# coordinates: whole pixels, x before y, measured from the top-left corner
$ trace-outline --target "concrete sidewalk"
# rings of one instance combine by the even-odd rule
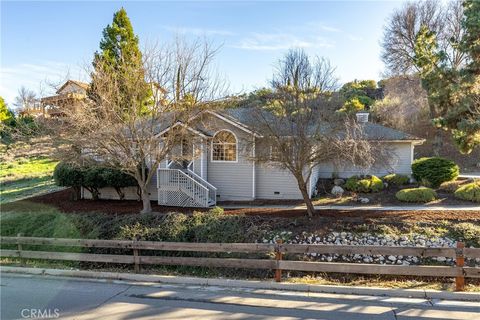
[[[94,281],[86,279],[2,274],[2,293],[0,317],[4,319],[41,318],[51,318],[95,320],[100,319],[155,319],[224,320],[228,319],[279,320],[321,319],[328,320],[348,319],[355,320],[404,320],[423,319],[476,320],[480,318],[479,302],[429,299],[425,297],[415,298],[396,298],[376,296],[264,290],[237,287],[225,288],[212,286],[152,284],[117,281]]]
[[[16,267],[0,266],[0,274],[2,278],[8,275],[26,275],[52,277],[81,278],[92,281],[122,281],[150,285],[155,284],[186,285],[227,288],[264,290],[302,292],[307,294],[320,293],[358,295],[381,296],[403,298],[411,298],[432,299],[466,301],[473,301],[480,302],[480,293],[474,292],[454,292],[420,289],[396,289],[376,287],[367,287],[332,285],[324,285],[293,283],[283,282],[279,283],[271,281],[246,280],[213,278],[207,278],[180,276],[123,273],[119,272],[102,272],[82,270],[49,269],[39,268]]]
[[[392,206],[368,205],[325,205],[323,206],[314,206],[315,210],[362,210],[385,211],[424,211],[428,210],[437,211],[478,211],[480,214],[480,205],[447,205],[443,206],[437,205],[414,205]],[[305,205],[219,205],[225,209],[273,209],[296,210],[306,210]]]

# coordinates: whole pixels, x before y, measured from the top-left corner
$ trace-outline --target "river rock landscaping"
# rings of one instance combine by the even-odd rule
[[[389,246],[416,247],[447,247],[454,248],[456,245],[456,241],[448,237],[430,237],[420,234],[414,234],[397,236],[391,235],[375,235],[370,233],[334,232],[332,231],[324,235],[303,232],[300,234],[295,235],[290,231],[284,231],[277,233],[270,233],[267,237],[262,239],[261,242],[266,243],[275,243],[278,239],[282,239],[284,243],[293,244],[307,244],[362,245]],[[396,265],[444,264],[451,265],[455,265],[455,259],[443,257],[439,257],[421,258],[413,256],[391,255],[387,256],[379,255],[365,255],[359,254],[349,255],[308,253],[304,255],[305,259],[314,261],[337,262],[370,263]],[[480,267],[480,258],[475,259],[466,259],[467,264],[473,266]]]

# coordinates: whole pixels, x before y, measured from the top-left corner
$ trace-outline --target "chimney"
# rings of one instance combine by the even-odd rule
[[[360,112],[356,113],[356,118],[358,123],[367,123],[368,121],[369,116],[369,112],[368,112],[362,111],[364,112]]]

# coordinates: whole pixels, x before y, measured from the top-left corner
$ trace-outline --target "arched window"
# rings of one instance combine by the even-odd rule
[[[237,161],[237,140],[235,136],[232,132],[225,130],[217,132],[213,138],[212,145],[212,161],[229,161],[233,162]]]

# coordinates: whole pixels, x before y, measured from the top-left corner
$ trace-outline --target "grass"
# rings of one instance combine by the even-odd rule
[[[287,278],[286,281],[290,283],[296,283],[312,285],[341,285],[367,287],[376,287],[394,289],[421,289],[430,290],[453,291],[455,290],[455,285],[453,281],[450,282],[446,281],[425,281],[421,279],[410,279],[374,276],[368,277],[356,276],[349,279],[346,275],[343,280],[333,279],[330,277],[314,277],[306,276],[304,277],[295,277]],[[480,292],[480,287],[478,280],[472,279],[466,280],[474,283],[467,283],[465,287],[465,291],[470,292]]]
[[[347,195],[339,198],[340,197],[327,196],[317,197],[313,199],[313,205],[345,205],[350,204],[353,200],[353,196],[349,196]]]
[[[147,226],[154,232],[160,232],[162,235],[167,227],[175,229],[175,225],[181,227],[188,224],[185,220],[179,224],[173,223],[169,224],[162,220],[164,216],[160,214],[142,215],[133,214],[113,215],[98,213],[82,213],[72,214],[64,213],[52,206],[24,200],[19,202],[13,202],[2,205],[2,213],[0,217],[0,235],[5,236],[15,236],[19,233],[25,236],[43,237],[117,239],[122,238],[122,226],[129,226],[133,229],[137,223]],[[343,275],[328,274],[319,276],[308,275],[300,277],[293,273],[291,277],[285,277],[285,281],[289,282],[319,284],[380,287],[389,288],[407,288],[452,290],[452,280],[402,277]],[[378,233],[395,235],[412,233],[423,234],[431,237],[440,236],[449,236],[453,238],[464,238],[469,245],[480,246],[480,226],[476,224],[442,221],[429,225],[406,225],[404,230],[391,225],[375,225]],[[142,272],[147,273],[186,276],[211,277],[243,278],[264,280],[271,279],[272,275],[270,271],[248,271],[229,269],[190,267],[180,267],[142,266]],[[45,260],[0,258],[0,265],[38,267],[36,268],[84,269],[93,271],[132,272],[132,267],[127,265],[71,262],[67,261],[51,261]],[[83,252],[90,252],[89,249],[46,246],[35,246],[23,245],[24,250]],[[224,225],[214,229],[214,224],[208,223],[203,228],[209,235],[201,235],[199,242],[205,242],[204,237],[215,233],[215,229],[225,231]],[[468,279],[466,290],[480,292],[480,281]],[[352,226],[352,231],[365,232],[362,225]],[[347,230],[346,225],[340,225],[334,229],[340,231]],[[255,236],[238,241],[254,242]],[[14,249],[14,247],[2,245],[3,249]],[[217,238],[211,242],[220,242]],[[194,230],[198,231],[199,225]]]
[[[40,156],[38,157],[24,158],[22,157],[0,163],[0,203],[2,204],[61,189],[55,185],[52,176],[53,170],[58,162],[49,158]]]

